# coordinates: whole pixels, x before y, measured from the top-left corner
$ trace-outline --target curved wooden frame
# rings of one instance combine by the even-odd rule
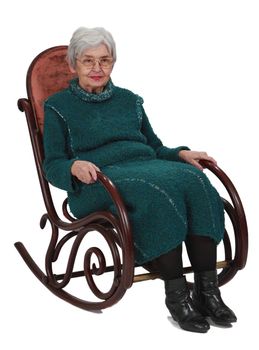
[[[60,218],[57,213],[53,201],[49,185],[44,176],[42,165],[44,156],[43,152],[42,135],[38,122],[33,93],[32,78],[32,72],[37,61],[42,55],[46,55],[54,50],[66,50],[66,45],[46,50],[36,57],[29,68],[27,76],[27,85],[28,99],[23,98],[18,100],[18,107],[20,111],[25,112],[33,151],[42,193],[47,213],[42,216],[40,223],[41,228],[45,227],[46,222],[49,221],[51,226],[51,238],[45,258],[45,274],[37,265],[21,242],[16,242],[15,246],[28,266],[37,278],[55,295],[76,306],[88,310],[100,310],[111,306],[120,300],[132,283],[160,277],[154,274],[149,273],[134,275],[136,266],[134,262],[134,251],[130,224],[124,202],[115,186],[106,175],[98,171],[98,180],[111,197],[117,210],[116,216],[107,211],[97,212],[91,214],[82,219],[76,219],[69,215],[66,199],[63,205],[64,220]],[[202,165],[216,175],[228,191],[232,203],[223,199],[226,212],[230,218],[233,227],[235,240],[235,251],[233,259],[231,243],[227,231],[224,238],[225,260],[217,263],[217,267],[222,270],[219,274],[219,284],[223,285],[232,279],[238,270],[243,269],[246,263],[248,248],[248,235],[246,219],[241,200],[233,184],[226,174],[216,165],[208,161],[202,161]],[[103,252],[98,247],[91,247],[85,253],[82,271],[74,271],[74,262],[81,243],[90,231],[96,231],[104,238],[111,253],[113,264],[108,266]],[[91,301],[83,300],[69,293],[64,289],[73,277],[85,276],[89,288],[98,301]],[[53,273],[53,263],[58,260],[60,252],[66,243],[73,240],[69,255],[65,273],[57,275]],[[109,291],[103,292],[97,287],[93,277],[101,275],[106,272],[113,272],[113,280]],[[98,259],[98,267],[90,262],[93,255]],[[185,274],[193,270],[189,267],[185,267]],[[59,237],[61,232],[65,232],[63,238]]]

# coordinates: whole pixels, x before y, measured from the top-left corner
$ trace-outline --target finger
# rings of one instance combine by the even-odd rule
[[[196,157],[194,158],[198,160],[201,159],[208,159],[209,157],[207,153],[205,152],[198,152]]]
[[[199,165],[199,162],[195,160],[193,160],[189,163],[191,164],[200,170],[203,171],[203,167],[202,167],[200,163]]]
[[[88,170],[82,171],[80,175],[80,177],[78,177],[80,181],[84,183],[89,184],[92,178],[91,174],[89,172],[89,168]]]
[[[91,175],[89,173],[87,176],[86,174],[82,180],[84,183],[89,184],[91,183],[92,179]]]
[[[94,167],[93,167],[89,169],[89,173],[92,179],[95,181],[97,180],[97,175],[96,171]]]
[[[98,167],[93,163],[89,162],[89,164],[90,168],[91,168],[97,171],[102,171],[98,168],[100,167]]]
[[[217,162],[213,157],[209,157],[210,159],[209,160],[213,162],[215,164],[217,164]]]
[[[208,154],[205,152],[200,152],[198,153],[199,157],[208,157]]]
[[[80,181],[86,184],[89,184],[91,181],[92,180],[86,177],[83,178],[81,178]]]
[[[197,158],[195,159],[201,159],[210,160],[214,162],[215,162],[215,158],[214,160],[213,157],[209,156],[206,152],[199,152]]]
[[[216,160],[212,157],[211,156],[207,156],[207,157],[200,158],[203,159],[208,160],[214,163],[215,164],[217,164]]]
[[[100,167],[97,167],[94,163],[93,165],[94,169],[98,171],[102,171],[98,168]]]

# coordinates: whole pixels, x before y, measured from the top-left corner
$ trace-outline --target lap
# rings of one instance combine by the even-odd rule
[[[118,189],[127,207],[132,209],[135,212],[139,211],[139,213],[147,212],[151,213],[153,207],[162,208],[168,207],[169,210],[173,209],[181,219],[185,211],[184,206],[185,197],[191,186],[198,187],[200,182],[205,183],[207,177],[201,171],[189,164],[157,159],[152,160],[132,161],[118,163],[104,167],[101,169],[104,174],[108,176]],[[99,182],[89,185],[83,185],[81,192],[76,198],[71,198],[70,202],[73,207],[77,207],[83,215],[83,208],[88,209],[87,211],[110,209],[112,204],[111,198]]]
[[[152,160],[137,161],[117,163],[117,164],[104,167],[102,170],[111,180],[116,182],[116,180],[131,178],[137,178],[150,181],[155,180],[159,182],[169,178],[174,182],[178,179],[182,179],[189,176],[189,174],[194,174],[203,177],[204,175],[202,172],[191,165],[186,163],[169,161],[165,160],[156,159]]]

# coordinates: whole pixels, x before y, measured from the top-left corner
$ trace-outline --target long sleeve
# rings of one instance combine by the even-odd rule
[[[43,140],[44,142],[44,149],[45,157],[43,167],[47,180],[53,185],[69,192],[73,192],[77,190],[78,184],[77,180],[71,175],[71,166],[76,159],[73,155],[69,146],[69,134],[64,121],[60,115],[52,108],[46,104],[45,105],[44,132]]]
[[[155,151],[157,155],[157,158],[162,159],[176,161],[180,161],[179,155],[178,155],[181,150],[188,150],[190,149],[186,146],[181,146],[174,148],[169,148],[163,145],[161,141],[155,133],[150,123],[143,107],[142,108],[142,126],[141,131],[146,138],[147,140],[147,144],[152,147]]]

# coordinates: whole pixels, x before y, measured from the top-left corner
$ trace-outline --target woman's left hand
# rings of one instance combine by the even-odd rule
[[[199,162],[201,160],[208,160],[214,163],[215,164],[217,164],[216,160],[208,155],[206,152],[191,151],[187,150],[183,150],[179,152],[179,157],[186,162],[194,166],[200,170],[203,171],[203,168]]]

